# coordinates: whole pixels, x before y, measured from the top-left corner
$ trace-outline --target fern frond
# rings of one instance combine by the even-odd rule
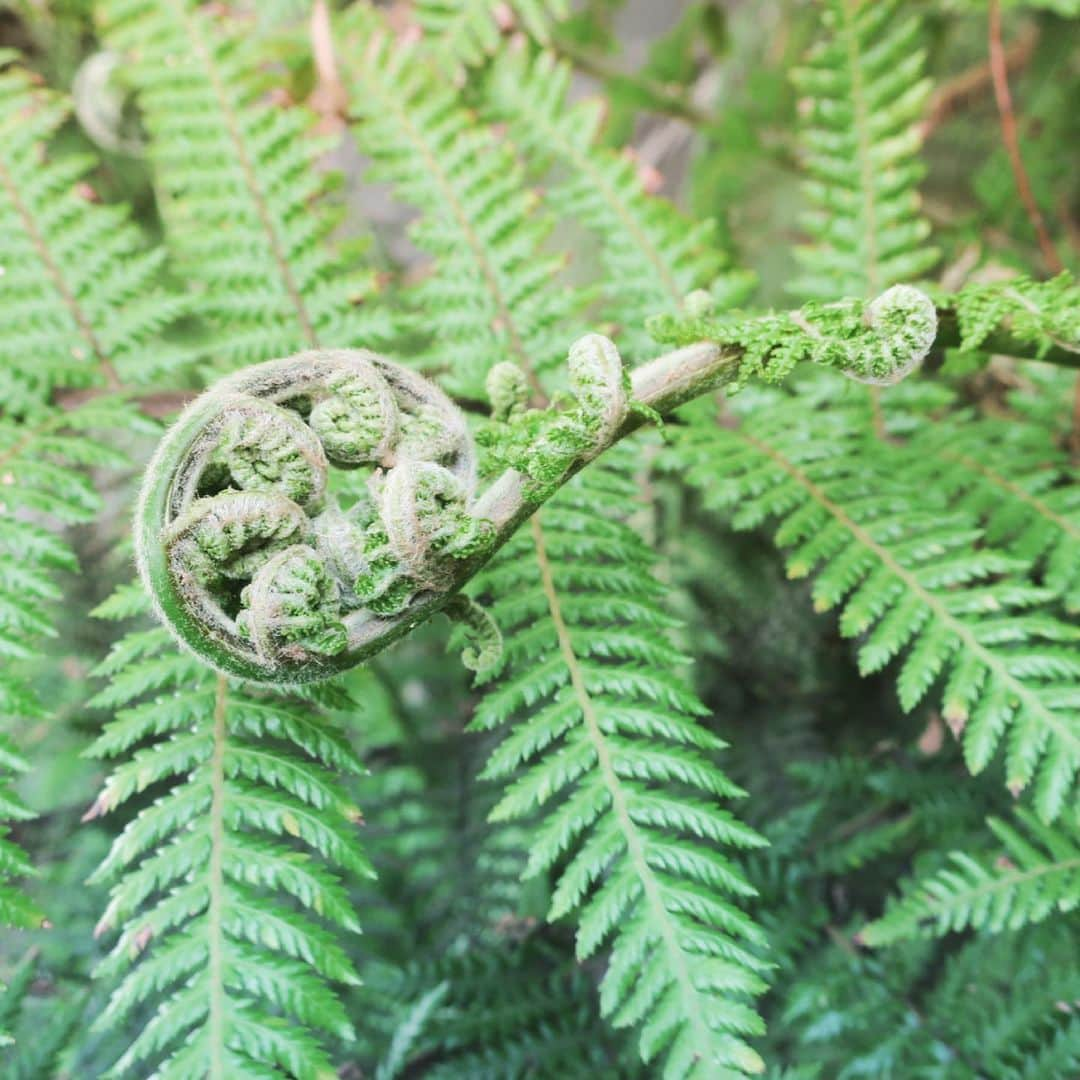
[[[1036,348],[1036,356],[1042,357],[1056,350],[1063,350],[1072,356],[1072,366],[1080,366],[1080,287],[1070,273],[1064,272],[1049,281],[1041,282],[1022,275],[1005,281],[968,283],[957,293],[944,301],[954,309],[959,331],[961,349],[969,351],[994,349],[996,340],[1004,329],[1011,338]]]
[[[396,1005],[388,1026],[389,1045],[374,1075],[382,1080],[409,1075],[419,1067],[434,1080],[496,1080],[539,1072],[552,1076],[638,1076],[632,1062],[621,1060],[603,1038],[593,982],[570,957],[541,940],[531,938],[519,943],[504,939],[394,972],[381,991]]]
[[[450,76],[458,76],[463,66],[475,66],[496,50],[503,34],[517,24],[540,43],[549,40],[551,23],[568,15],[570,6],[566,0],[447,0],[419,0],[415,9],[415,16],[424,33],[432,39],[431,51],[439,64]]]
[[[99,669],[112,679],[93,704],[120,710],[92,749],[99,756],[131,755],[115,768],[87,816],[114,811],[145,791],[155,796],[123,829],[94,879],[112,882],[111,899],[97,932],[120,935],[98,974],[119,981],[99,1022],[107,1028],[135,1020],[142,1027],[115,1068],[120,1075],[262,1077],[273,1074],[315,1078],[333,1072],[322,1042],[353,1037],[351,1025],[330,983],[356,984],[354,968],[334,932],[359,930],[341,875],[368,875],[371,869],[354,836],[360,817],[337,778],[363,769],[343,736],[308,703],[255,694],[212,673],[190,655],[176,651],[164,629],[131,633],[117,644]],[[158,1006],[149,1018],[143,1011],[150,1001]]]
[[[567,291],[551,287],[562,261],[544,253],[550,229],[548,217],[538,212],[536,194],[527,189],[512,151],[460,106],[453,88],[434,78],[418,46],[395,41],[371,13],[361,12],[349,26],[352,107],[360,120],[354,131],[361,149],[373,158],[372,178],[392,182],[402,200],[418,208],[424,216],[412,229],[413,240],[436,261],[431,274],[412,291],[418,331],[434,338],[419,363],[449,371],[443,384],[465,396],[482,400],[485,375],[495,363],[509,359],[527,372],[540,372],[562,361],[567,341],[558,328],[575,303]]]
[[[805,66],[794,73],[795,88],[806,98],[803,129],[805,195],[812,208],[800,220],[812,243],[795,251],[805,273],[789,286],[800,295],[813,299],[874,295],[890,284],[922,276],[938,259],[937,251],[925,244],[930,228],[921,214],[917,185],[924,172],[917,156],[920,140],[918,128],[930,84],[923,76],[924,52],[919,44],[920,19],[895,0],[827,0],[824,13],[825,35],[810,53]]]
[[[107,44],[128,59],[125,75],[133,85],[151,139],[150,154],[157,180],[168,242],[180,267],[198,287],[198,311],[217,331],[208,350],[218,371],[323,345],[376,344],[389,334],[384,317],[357,306],[373,285],[370,273],[352,271],[328,253],[325,241],[335,221],[323,205],[328,183],[318,168],[318,157],[327,146],[312,136],[313,117],[304,108],[273,105],[264,99],[269,86],[257,40],[227,14],[190,0],[109,0],[101,6],[104,35]]]
[[[513,136],[529,154],[529,160],[543,165],[555,162],[569,170],[569,178],[549,188],[551,206],[566,219],[583,224],[599,243],[604,269],[602,314],[621,324],[617,339],[623,354],[641,360],[653,347],[644,326],[648,316],[678,311],[687,293],[708,286],[723,266],[714,222],[691,223],[667,200],[647,194],[632,158],[597,144],[604,117],[603,102],[597,98],[571,105],[568,99],[572,67],[545,52],[532,57],[524,50],[503,50],[494,65],[489,96],[494,114],[509,123]]]
[[[76,569],[75,555],[58,530],[63,526],[89,521],[100,507],[100,498],[81,470],[87,467],[117,466],[124,458],[94,433],[131,427],[130,415],[121,403],[102,399],[71,412],[44,409],[23,420],[0,418],[0,607],[0,714],[27,722],[47,715],[20,668],[21,663],[39,654],[42,640],[54,634],[51,611],[64,595],[57,576]],[[11,742],[0,733],[0,925],[38,925],[42,914],[8,882],[30,871],[25,856],[7,837],[6,823],[33,817],[9,786],[9,778],[25,769],[25,763]]]
[[[18,414],[44,402],[55,387],[81,387],[104,382],[116,388],[121,379],[141,381],[161,372],[166,351],[158,347],[148,359],[145,344],[180,313],[182,305],[156,285],[163,252],[148,249],[124,207],[97,205],[85,178],[94,162],[84,155],[51,156],[49,140],[71,111],[68,102],[36,85],[28,73],[9,65],[14,55],[0,49],[0,292],[5,313],[0,323],[0,351],[5,359],[0,372],[0,392],[7,412]]]
[[[509,785],[493,816],[497,821],[539,814],[526,875],[542,874],[560,866],[549,917],[578,916],[578,955],[586,959],[610,941],[613,954],[601,987],[601,1009],[616,1026],[641,1026],[640,1047],[644,1061],[664,1060],[664,1077],[732,1075],[762,1071],[763,1064],[743,1038],[762,1029],[750,1002],[763,989],[760,932],[733,902],[753,892],[721,847],[758,847],[762,839],[715,804],[740,792],[710,760],[722,744],[696,721],[705,710],[677,673],[683,659],[666,638],[671,621],[660,609],[650,554],[639,538],[618,519],[634,488],[611,471],[591,470],[572,483],[509,544],[484,581],[507,643],[508,673],[480,703],[473,726],[487,731],[514,725],[488,763],[486,775]]]
[[[1044,919],[1056,912],[1067,913],[1080,905],[1080,823],[1066,815],[1054,828],[1043,824],[1028,813],[1018,809],[1016,825],[992,817],[987,824],[1002,846],[1002,853],[992,859],[975,857],[961,850],[951,853],[951,866],[905,890],[906,896],[882,918],[869,924],[860,934],[861,941],[872,946],[886,945],[928,931],[938,935],[971,927],[996,933],[1006,929],[1014,930]]]
[[[912,483],[948,496],[955,505],[984,521],[988,540],[1027,562],[1041,567],[1043,584],[1062,600],[1070,613],[1080,612],[1080,490],[1068,455],[1056,445],[1044,427],[1016,419],[1002,420],[991,419],[924,426],[911,443],[908,471]]]
[[[945,717],[962,738],[970,771],[981,772],[1004,741],[1008,784],[1016,793],[1032,784],[1039,815],[1049,822],[1075,801],[1075,781],[1080,765],[1080,658],[1075,647],[1080,629],[1038,610],[1052,594],[1015,576],[1027,563],[980,544],[984,533],[973,516],[949,509],[907,480],[903,452],[866,446],[863,421],[838,408],[811,411],[802,402],[762,396],[737,430],[722,428],[710,418],[689,426],[674,456],[680,470],[714,508],[734,508],[734,526],[748,529],[778,518],[777,544],[794,548],[787,561],[789,577],[804,577],[816,572],[813,597],[818,611],[841,608],[840,631],[847,637],[863,637],[858,658],[862,672],[875,672],[903,653],[897,684],[902,706],[912,710],[942,679]]]

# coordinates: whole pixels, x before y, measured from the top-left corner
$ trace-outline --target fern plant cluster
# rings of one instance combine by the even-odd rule
[[[995,5],[817,0],[813,5],[455,0],[200,4],[192,0],[78,0],[0,8],[0,1078],[245,1078],[728,1077],[1064,1080],[1080,1075],[1080,485],[1080,287],[1076,280],[1078,18],[1068,3]]]

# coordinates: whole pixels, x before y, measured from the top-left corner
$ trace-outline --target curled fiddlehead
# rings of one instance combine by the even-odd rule
[[[480,558],[495,541],[493,526],[474,514],[477,454],[461,414],[437,387],[411,371],[363,350],[307,353],[258,365],[220,383],[190,405],[163,441],[147,473],[138,511],[136,537],[140,570],[163,619],[183,643],[219,669],[260,681],[299,682],[328,676],[369,656],[449,599],[470,559]],[[352,488],[347,507],[342,506],[336,488]]]
[[[614,343],[595,333],[579,339],[569,351],[569,391],[544,408],[529,408],[529,385],[519,368],[496,364],[488,381],[493,421],[479,433],[496,478],[477,496],[477,454],[463,415],[437,387],[412,371],[363,350],[313,352],[254,366],[223,381],[191,404],[163,440],[147,471],[137,512],[136,543],[140,571],[162,619],[182,642],[218,669],[255,680],[288,683],[323,678],[363,661],[440,609],[463,624],[468,666],[489,666],[498,655],[498,628],[458,592],[500,544],[581,467],[642,424],[719,385],[735,388],[752,375],[774,382],[802,360],[830,365],[866,382],[896,382],[920,363],[935,340],[936,311],[917,289],[897,285],[869,305],[854,300],[750,319],[713,318],[708,294],[692,295],[683,316],[654,323],[656,337],[686,346],[626,373]]]

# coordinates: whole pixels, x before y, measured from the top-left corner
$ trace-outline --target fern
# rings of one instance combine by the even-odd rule
[[[419,1067],[434,1080],[496,1080],[509,1076],[639,1075],[632,1061],[621,1059],[599,1034],[594,988],[588,975],[548,942],[532,938],[518,944],[504,938],[433,963],[416,964],[388,981],[381,990],[396,1006],[389,1031],[389,1044],[374,1074],[381,1080],[410,1075]]]
[[[1080,288],[1071,274],[1064,272],[1049,281],[1039,282],[1022,275],[999,282],[972,282],[944,301],[955,311],[960,349],[1010,352],[1009,346],[1014,340],[1034,347],[1036,358],[1054,358],[1060,363],[1075,367],[1080,366]]]
[[[930,943],[920,941],[897,946],[887,956],[833,947],[813,952],[793,979],[788,1003],[777,1026],[777,1036],[802,1065],[819,1068],[819,1076],[847,1080],[869,1076],[902,1080],[916,1076],[934,1080],[954,1080],[976,1076],[994,1080],[1035,1080],[1072,1076],[1077,1064],[1077,1023],[1073,1006],[1080,988],[1080,975],[1067,926],[1048,924],[1012,934],[972,939],[952,956],[941,957]],[[938,981],[927,989],[926,979],[937,970]]]
[[[40,923],[41,917],[34,904],[11,884],[15,879],[30,876],[32,868],[23,851],[8,838],[11,823],[27,820],[34,816],[19,797],[11,785],[12,778],[28,771],[29,765],[5,735],[0,740],[0,926],[32,926]],[[5,698],[10,698],[12,688],[10,684],[2,687]]]
[[[1068,913],[1080,903],[1080,826],[1066,817],[1057,828],[1051,828],[1020,809],[1016,826],[992,817],[987,826],[1002,845],[1003,853],[992,859],[980,859],[960,850],[951,854],[951,867],[915,884],[906,897],[881,919],[871,923],[859,936],[869,946],[885,945],[915,934],[928,927],[938,934],[966,929],[1013,930],[1044,919],[1054,912]]]
[[[513,538],[485,582],[508,644],[506,679],[484,697],[473,724],[484,731],[515,724],[489,762],[486,776],[512,783],[494,812],[496,821],[540,814],[526,873],[537,875],[561,866],[549,917],[578,914],[578,955],[585,959],[611,939],[613,956],[600,989],[603,1012],[618,1026],[642,1024],[641,1052],[647,1062],[664,1056],[663,1076],[675,1077],[761,1071],[762,1064],[742,1038],[761,1029],[748,1000],[763,989],[759,931],[726,897],[745,898],[751,891],[736,867],[715,846],[758,847],[761,838],[715,806],[716,799],[740,794],[709,759],[722,744],[695,721],[703,708],[676,672],[683,661],[665,637],[672,621],[661,612],[647,548],[618,518],[634,487],[610,472],[590,472],[533,519],[530,534]]]
[[[413,240],[437,261],[432,273],[412,290],[416,330],[433,337],[430,348],[418,357],[418,363],[449,371],[443,385],[467,397],[482,398],[485,375],[496,362],[510,360],[527,372],[545,371],[564,359],[566,342],[558,327],[574,304],[568,293],[550,287],[561,260],[543,253],[551,223],[537,211],[535,196],[524,187],[522,173],[509,148],[461,107],[453,90],[433,77],[420,46],[395,41],[372,15],[363,12],[346,35],[351,55],[359,58],[351,71],[353,107],[361,122],[355,128],[358,144],[373,160],[372,178],[392,182],[400,198],[419,209],[424,216],[412,229]]]
[[[272,105],[263,100],[268,86],[256,40],[226,14],[189,0],[109,0],[101,6],[106,43],[129,59],[124,75],[133,83],[151,139],[151,151],[169,242],[179,265],[199,291],[199,311],[215,331],[205,350],[218,370],[318,346],[377,342],[389,333],[385,318],[356,305],[372,290],[372,276],[328,254],[324,243],[335,221],[323,205],[328,184],[317,167],[324,144],[310,135],[313,118],[304,108]]]
[[[827,0],[824,18],[826,33],[794,76],[796,89],[807,98],[802,135],[805,196],[812,207],[801,220],[813,243],[795,250],[805,273],[789,285],[792,290],[811,299],[875,295],[888,285],[920,276],[937,262],[937,250],[925,245],[930,226],[921,215],[916,186],[924,171],[916,153],[920,145],[917,129],[929,89],[929,81],[922,77],[924,53],[919,46],[919,17],[905,13],[898,0]]]
[[[947,425],[926,425],[910,445],[908,475],[913,485],[942,493],[961,511],[970,512],[985,522],[987,540],[1040,569],[1044,586],[1062,599],[1068,612],[1080,612],[1080,487],[1075,482],[1068,455],[1055,445],[1044,428],[1012,418],[1008,420],[956,421]]]
[[[35,1080],[40,1077],[62,1075],[61,1057],[70,1044],[86,1011],[85,997],[81,994],[61,998],[54,987],[50,1001],[36,1001],[35,977],[39,976],[38,951],[32,948],[26,952],[18,962],[6,985],[0,982],[0,1050],[4,1050],[3,1073],[5,1080]]]
[[[6,717],[32,721],[49,715],[20,668],[21,663],[40,653],[42,640],[53,634],[51,611],[64,594],[57,577],[76,568],[75,556],[56,528],[92,520],[102,502],[81,469],[122,464],[124,458],[94,433],[107,429],[131,429],[131,420],[122,404],[104,399],[74,411],[42,410],[20,422],[10,418],[0,418],[0,499],[4,508],[0,528],[0,709]],[[7,837],[7,822],[24,820],[33,816],[9,786],[9,777],[25,770],[26,764],[8,737],[0,734],[0,925],[37,926],[43,915],[7,882],[30,871],[24,855]]]
[[[546,41],[550,35],[550,25],[554,20],[566,17],[570,9],[567,0],[480,0],[420,0],[416,7],[416,18],[423,31],[433,39],[433,51],[441,66],[451,75],[457,75],[462,65],[471,66],[479,64],[497,48],[502,34],[516,23],[539,41]]]
[[[1036,609],[1050,592],[1009,576],[1026,564],[990,547],[974,548],[983,532],[972,516],[934,503],[897,467],[891,480],[886,462],[866,456],[862,410],[821,410],[808,416],[804,403],[766,398],[736,431],[707,422],[690,425],[674,456],[678,467],[716,509],[735,507],[734,525],[745,529],[779,517],[776,539],[782,547],[795,547],[787,561],[789,577],[803,577],[817,571],[813,594],[818,611],[841,607],[840,630],[846,637],[865,636],[858,652],[861,671],[878,671],[901,653],[905,657],[897,678],[903,708],[912,709],[944,678],[944,713],[957,732],[962,731],[967,764],[974,773],[983,770],[1007,735],[1006,769],[1009,786],[1017,792],[1031,784],[1040,817],[1050,821],[1075,801],[1075,779],[1080,766],[1080,667],[1075,646],[1080,630]]]
[[[566,167],[568,178],[550,189],[550,203],[564,218],[583,224],[600,244],[604,272],[602,314],[620,323],[619,342],[625,355],[640,360],[652,347],[645,329],[646,317],[665,312],[676,313],[687,293],[708,286],[725,263],[717,248],[714,222],[690,223],[669,201],[646,194],[632,158],[596,144],[604,118],[603,102],[598,98],[572,105],[567,101],[572,68],[544,52],[531,59],[527,51],[503,51],[495,65],[489,95],[495,116],[505,118],[530,161],[542,166],[553,161]]]
[[[103,382],[116,389],[121,380],[145,380],[159,374],[176,355],[162,345],[149,358],[144,345],[180,312],[182,305],[155,285],[162,252],[147,250],[124,208],[94,204],[94,193],[86,179],[93,161],[80,154],[55,159],[47,149],[51,138],[70,113],[69,103],[37,86],[26,72],[10,66],[14,53],[0,49],[0,163],[0,233],[4,238],[0,267],[0,293],[5,299],[4,319],[0,322],[0,350],[6,359],[0,374],[0,390],[7,413],[16,415],[45,401],[55,387],[81,387]]]
[[[362,767],[344,738],[306,702],[257,696],[207,670],[193,657],[175,652],[164,629],[132,632],[118,643],[98,670],[113,678],[93,704],[120,710],[92,748],[97,756],[125,755],[145,744],[114,770],[87,816],[113,811],[147,790],[155,796],[125,827],[95,878],[113,883],[111,899],[98,932],[120,935],[99,974],[121,979],[98,1023],[112,1027],[134,1015],[143,1028],[116,1066],[116,1072],[166,1076],[261,1077],[278,1070],[295,1077],[324,1076],[332,1067],[316,1032],[337,1039],[351,1038],[351,1024],[327,982],[356,983],[353,965],[327,927],[353,932],[359,928],[337,871],[364,876],[370,869],[354,835],[359,816],[334,774],[358,774]],[[125,590],[103,608],[107,617],[128,617],[147,606],[139,593]],[[146,1004],[159,1002],[155,1014],[146,1017]]]

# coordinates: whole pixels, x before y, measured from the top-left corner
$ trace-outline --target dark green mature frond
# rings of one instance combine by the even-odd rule
[[[285,355],[304,348],[373,345],[388,335],[383,315],[372,316],[357,305],[373,286],[370,273],[353,271],[328,253],[325,241],[335,222],[322,203],[328,187],[317,161],[326,145],[310,135],[314,117],[305,109],[271,104],[265,96],[270,84],[256,35],[225,12],[188,0],[109,0],[101,6],[104,35],[109,46],[126,57],[125,76],[133,85],[151,138],[150,154],[159,189],[168,242],[181,268],[198,289],[198,312],[215,327],[211,360],[218,369]]]
[[[419,1069],[433,1080],[502,1080],[507,1077],[638,1076],[638,1068],[604,1038],[592,980],[571,957],[540,940],[503,938],[433,962],[417,962],[405,970],[389,973],[380,991],[395,1005],[387,1027],[388,1045],[374,1074],[380,1080],[412,1075]]]
[[[92,749],[99,756],[128,755],[107,781],[88,816],[106,814],[147,792],[153,795],[119,835],[95,879],[112,882],[111,901],[97,929],[120,937],[98,973],[119,981],[99,1022],[105,1027],[133,1021],[142,1028],[115,1067],[118,1074],[252,1078],[276,1075],[317,1078],[333,1072],[322,1041],[352,1038],[352,1027],[330,983],[356,984],[354,968],[333,931],[359,931],[341,875],[366,875],[371,871],[354,835],[360,818],[338,779],[363,770],[350,745],[312,702],[255,693],[212,673],[190,654],[177,652],[164,629],[130,633],[115,646],[99,670],[112,680],[93,703],[119,711]],[[107,609],[112,617],[125,617],[146,600],[127,591]]]
[[[435,77],[420,46],[396,41],[369,12],[361,12],[347,32],[352,108],[360,120],[354,129],[361,149],[373,158],[372,178],[391,182],[402,200],[418,208],[424,216],[410,231],[415,243],[436,260],[431,273],[412,292],[416,329],[433,339],[419,363],[447,372],[443,385],[470,397],[483,398],[484,377],[494,364],[508,359],[528,372],[539,372],[562,361],[567,339],[558,329],[574,302],[568,293],[551,287],[561,261],[543,252],[551,229],[548,217],[538,212],[536,195],[525,186],[521,169],[512,152],[460,105],[453,87]]]
[[[957,733],[962,731],[966,762],[973,773],[981,772],[1004,741],[1008,783],[1016,793],[1031,785],[1039,815],[1049,821],[1075,802],[1080,758],[1080,630],[1039,609],[1053,594],[1025,580],[1026,562],[983,544],[983,530],[974,516],[946,506],[936,495],[908,482],[905,451],[865,444],[865,419],[840,408],[810,411],[803,402],[764,395],[738,429],[723,428],[710,418],[689,426],[673,455],[677,466],[703,493],[708,506],[734,509],[734,526],[748,529],[778,518],[777,544],[794,548],[787,561],[791,578],[815,573],[814,602],[820,611],[841,607],[840,630],[846,636],[863,638],[858,654],[862,672],[875,672],[903,654],[897,682],[902,706],[911,710],[943,679],[944,715]]]
[[[825,35],[794,75],[796,88],[805,98],[803,133],[805,194],[811,208],[800,220],[813,243],[796,251],[805,272],[789,286],[792,291],[812,299],[875,295],[890,284],[922,276],[937,260],[937,252],[924,244],[931,229],[921,214],[917,185],[925,171],[917,156],[920,140],[917,128],[931,84],[924,77],[919,18],[897,0],[828,0],[824,11]]]
[[[523,28],[537,40],[543,42],[549,40],[551,23],[569,14],[569,0],[419,0],[415,7],[415,15],[420,26],[431,39],[431,51],[443,68],[451,75],[457,75],[461,67],[476,65],[496,50],[503,34],[517,26]]]
[[[952,851],[950,866],[906,889],[904,898],[882,918],[868,925],[860,934],[861,941],[872,946],[884,945],[928,931],[938,935],[971,927],[994,933],[1041,921],[1055,913],[1068,913],[1080,905],[1080,825],[1074,816],[1065,815],[1055,828],[1043,824],[1026,812],[1018,809],[1016,825],[993,817],[986,822],[1002,848],[997,856],[977,858],[964,851]]]
[[[17,414],[45,401],[56,386],[75,387],[107,382],[115,386],[120,379],[141,381],[159,373],[169,354],[158,346],[147,356],[146,342],[179,313],[179,304],[155,285],[162,252],[147,250],[125,207],[98,205],[85,178],[94,162],[81,154],[55,158],[48,152],[50,139],[69,114],[69,104],[58,95],[43,90],[27,72],[8,65],[14,54],[0,49],[0,128],[0,297],[5,305],[0,327],[0,393],[6,412]]]
[[[482,700],[473,725],[482,730],[511,728],[489,762],[485,774],[509,784],[493,815],[497,821],[539,815],[526,874],[537,875],[559,868],[549,917],[577,914],[579,956],[586,959],[609,942],[612,956],[601,987],[601,1010],[617,1026],[641,1026],[640,1049],[645,1061],[663,1060],[662,1075],[669,1077],[736,1075],[762,1071],[761,1061],[743,1038],[762,1029],[750,1002],[763,989],[760,932],[733,902],[753,892],[721,847],[758,847],[763,841],[716,803],[741,793],[711,761],[723,744],[696,721],[705,710],[678,673],[684,660],[666,638],[673,621],[661,611],[649,550],[620,519],[635,487],[611,471],[591,470],[578,479],[510,542],[484,580],[506,641],[507,673]]]
[[[942,955],[937,943],[922,941],[902,943],[885,955],[829,944],[811,953],[791,980],[786,1004],[774,1027],[783,1052],[809,1067],[817,1066],[821,1078],[849,1080],[859,1077],[932,1080],[1036,1080],[1072,1077],[1077,1072],[1080,1028],[1073,1005],[1080,996],[1080,973],[1072,929],[1063,922],[1032,927],[1017,933],[973,937],[952,955]]]
[[[0,1049],[3,1053],[3,1080],[31,1080],[62,1075],[60,1059],[84,1015],[86,1003],[82,995],[62,997],[54,992],[47,1001],[34,1002],[34,978],[39,974],[37,949],[31,949],[24,954],[15,967],[6,984],[0,981]]]
[[[1042,583],[1063,601],[1068,612],[1080,612],[1080,485],[1069,457],[1045,428],[1013,418],[926,425],[910,445],[909,477],[914,484],[947,496],[959,509],[972,513],[985,523],[987,540],[1040,569]]]
[[[617,338],[622,352],[636,361],[656,350],[644,328],[647,316],[678,311],[685,296],[694,289],[707,287],[724,265],[713,221],[691,222],[667,200],[647,194],[632,156],[597,144],[604,117],[604,102],[597,97],[571,105],[567,97],[573,68],[544,52],[534,57],[522,50],[499,54],[490,84],[490,108],[509,123],[513,135],[537,165],[560,164],[568,171],[568,177],[550,188],[550,204],[566,219],[583,224],[599,243],[604,270],[601,314],[619,323]]]
[[[0,712],[8,723],[39,720],[46,714],[20,668],[21,663],[39,654],[42,640],[53,634],[52,610],[64,595],[57,576],[77,569],[74,553],[59,532],[60,527],[92,520],[101,501],[81,468],[118,465],[124,459],[93,432],[131,426],[125,408],[118,403],[103,400],[73,411],[41,410],[21,421],[0,417],[0,686]],[[0,925],[37,925],[42,914],[8,882],[30,871],[24,855],[7,837],[7,823],[33,817],[9,786],[10,778],[27,767],[12,743],[0,732]]]

